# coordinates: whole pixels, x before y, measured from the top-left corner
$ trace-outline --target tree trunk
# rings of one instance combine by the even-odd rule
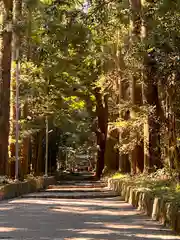
[[[114,129],[112,130],[108,130],[107,138],[106,141],[105,158],[105,166],[106,166],[108,171],[117,171],[119,167],[119,153],[118,149],[115,148],[116,144],[118,144],[119,138],[119,131],[118,129]]]
[[[22,154],[22,166],[23,176],[26,176],[29,172],[29,165],[28,167],[29,163],[29,150],[30,138],[28,137],[24,139],[23,139]]]
[[[131,20],[130,19],[131,22],[132,30],[130,34],[130,44],[133,48],[133,45],[140,41],[141,29],[141,0],[129,0],[132,13]],[[139,105],[142,104],[142,101],[138,102],[140,97],[141,99],[142,95],[139,97],[139,93],[138,89],[137,80],[136,71],[135,73],[134,71],[133,76],[131,76],[130,84],[131,96],[131,101],[133,106],[131,111],[131,118],[135,118],[136,117],[136,113],[134,109],[133,108],[135,105]],[[132,175],[136,174],[137,169],[138,149],[138,145],[136,145],[132,151],[131,158],[131,173]],[[137,138],[136,134],[133,133],[134,136],[132,137]]]
[[[0,46],[0,174],[4,176],[7,172],[8,156],[8,146],[9,130],[9,126],[10,104],[10,89],[11,67],[11,49],[12,33],[10,28],[10,24],[12,21],[12,0],[4,0],[0,2],[0,6],[1,10],[0,17],[2,20],[2,25],[3,29],[1,33]]]
[[[36,169],[36,163],[38,148],[38,133],[34,133],[32,137],[32,146],[31,144],[32,149],[31,147],[32,155],[31,162],[32,166],[32,170],[34,173],[35,175]]]
[[[13,66],[12,72],[10,88],[10,134],[9,138],[10,150],[10,157],[15,157],[15,130],[16,112],[16,107],[15,103],[16,93],[16,67],[17,61],[19,57],[19,53],[21,40],[21,33],[20,33],[18,25],[21,20],[22,14],[22,0],[14,0],[13,3],[13,23],[14,29],[12,37],[12,63],[13,61],[12,68]]]
[[[99,179],[101,175],[104,168],[104,158],[106,143],[107,134],[108,120],[108,95],[104,96],[104,100],[102,95],[100,92],[100,88],[96,88],[95,90],[96,104],[96,112],[98,119],[98,128],[96,132],[97,139],[97,143],[99,147],[98,150],[97,162],[96,167],[96,177]]]
[[[60,130],[58,128],[54,128],[52,132],[49,135],[49,162],[48,160],[50,172],[53,173],[57,170],[57,159],[58,151],[60,140]]]
[[[131,167],[130,161],[130,157],[129,154],[125,154],[120,152],[119,161],[119,171],[123,173],[130,173]],[[120,114],[121,118],[122,118],[126,121],[128,121],[130,117],[130,113],[129,110],[128,110],[123,113],[122,112],[121,110]],[[119,134],[119,141],[121,141],[123,139],[127,139],[129,135],[129,131],[128,130],[124,130],[126,131],[123,131],[123,133]]]
[[[44,172],[42,171],[43,165],[42,163],[43,159],[43,152],[42,143],[44,135],[43,131],[41,130],[42,131],[38,132],[37,143],[37,148],[36,159],[35,174],[36,175],[38,176],[42,174]]]
[[[121,105],[122,103],[122,101],[124,101],[128,100],[129,96],[129,94],[127,97],[127,90],[129,86],[128,81],[123,75],[123,71],[127,70],[126,69],[125,63],[122,55],[119,48],[119,32],[118,30],[117,39],[117,44],[116,59],[117,57],[116,63],[117,67],[116,65],[119,75],[119,79],[118,83],[119,87],[119,104]],[[129,154],[125,154],[120,151],[122,150],[119,150],[119,171],[123,173],[129,173],[130,171],[130,163]],[[121,107],[119,109],[119,118],[124,120],[128,120],[129,118],[129,111],[122,111]],[[125,138],[127,138],[128,132],[119,133],[119,142],[121,145],[121,141]]]
[[[167,115],[168,119],[167,124],[167,140],[168,138],[167,145],[167,150],[168,164],[170,169],[176,169],[178,172],[179,174],[180,170],[180,165],[178,157],[179,157],[179,150],[177,146],[176,126],[176,118],[175,113],[173,108],[173,104],[175,101],[176,91],[174,83],[170,82],[169,84],[168,82],[168,89],[166,92],[167,110]]]
[[[144,58],[143,86],[143,94],[144,104],[147,104],[148,112],[145,120],[144,129],[144,172],[147,173],[155,170],[155,168],[160,168],[162,165],[161,161],[160,140],[160,108],[158,92],[158,79],[156,79],[156,73],[157,71],[156,66],[156,62],[154,56],[154,51],[149,52],[147,47]],[[142,8],[147,11],[145,12],[142,11],[143,22],[144,26],[144,30],[141,35],[142,35],[142,40],[146,45],[146,39],[151,35],[152,27],[152,22],[153,16],[151,12],[151,8],[154,3],[149,3],[148,8]]]
[[[23,169],[25,176],[28,172],[29,174],[28,166],[30,161],[29,160],[30,145],[31,141],[30,140],[30,136],[26,136],[28,137],[23,138],[23,160],[22,158],[23,164]],[[31,41],[32,21],[32,14],[31,9],[28,8],[27,19],[28,23],[27,32],[27,48],[28,46],[27,53],[27,61],[29,61],[31,56]],[[26,121],[29,113],[28,108],[28,99],[26,99],[23,108],[23,116]],[[27,75],[29,70],[29,68],[27,71]]]
[[[156,64],[153,60],[151,56],[147,56],[147,58],[145,58],[144,67],[145,67],[144,82],[145,83],[144,96],[145,100],[148,105],[149,109],[144,128],[145,156],[145,161],[144,172],[150,172],[155,170],[155,168],[161,168],[162,164],[161,161],[160,140],[160,115],[158,107],[159,103],[159,100],[157,86],[157,79],[155,78],[156,68]]]
[[[30,142],[30,138],[29,136],[25,136],[23,139],[22,148],[22,159],[23,171],[24,175],[27,175],[28,174],[28,170],[29,156],[29,150]],[[23,108],[23,118],[26,119],[27,119],[28,113],[28,106],[27,102],[25,102]]]

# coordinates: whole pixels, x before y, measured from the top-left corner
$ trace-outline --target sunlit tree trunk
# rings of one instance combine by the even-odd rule
[[[28,168],[30,161],[29,156],[30,148],[31,138],[30,136],[26,136],[23,138],[22,149],[22,157],[23,169],[24,175],[27,175],[29,172],[29,166]],[[27,17],[27,21],[28,23],[26,36],[27,42],[27,61],[29,61],[31,56],[31,34],[32,16],[32,12],[31,8],[27,8],[27,16],[24,17]],[[26,121],[29,114],[28,99],[26,99],[24,103],[23,110],[24,119],[26,119]],[[30,69],[27,69],[27,75],[29,70]]]
[[[11,99],[10,106],[10,134],[9,139],[10,149],[9,153],[11,158],[15,158],[15,131],[16,111],[15,99],[16,95],[16,66],[15,62],[19,57],[21,40],[20,23],[22,15],[22,0],[14,0],[13,3],[13,24],[12,53],[12,71],[10,89],[10,101]],[[12,161],[11,164],[13,164],[14,165]],[[10,176],[13,177],[15,176]]]
[[[129,0],[131,10],[131,14],[130,25],[131,26],[130,33],[130,45],[132,48],[140,41],[141,33],[141,0]],[[130,94],[132,105],[132,109],[130,114],[132,119],[136,117],[136,113],[134,109],[134,106],[141,105],[142,103],[142,95],[140,90],[139,92],[140,87],[140,83],[137,82],[138,79],[140,75],[141,74],[137,75],[138,73],[134,70],[130,80]],[[137,160],[139,157],[139,152],[141,148],[137,145],[139,144],[137,142],[132,151],[131,158],[131,174],[135,175],[138,167]],[[138,137],[136,133],[132,133],[134,138],[138,140]],[[143,161],[143,158],[141,158],[141,161]]]
[[[8,148],[9,130],[10,102],[10,89],[11,67],[11,52],[12,32],[11,28],[12,18],[12,9],[13,5],[12,0],[2,0],[4,1],[0,1],[0,17],[2,20],[0,46],[0,174],[4,176],[7,172],[8,156]]]
[[[125,63],[123,57],[119,48],[119,31],[117,31],[117,42],[116,61],[116,67],[118,72],[119,78],[118,77],[119,93],[119,106],[120,104],[119,111],[119,118],[124,120],[127,121],[129,120],[129,110],[125,111],[123,110],[122,112],[121,106],[122,102],[123,102],[129,99],[129,95],[127,94],[127,90],[129,86],[128,81],[123,74],[123,72],[126,68]],[[130,172],[130,163],[129,154],[124,154],[120,149],[119,152],[119,171],[123,173],[127,173]],[[120,145],[123,140],[123,139],[127,138],[128,134],[129,134],[128,131],[124,131],[123,133],[119,132],[119,143]]]
[[[156,66],[156,61],[154,57],[154,52],[148,49],[148,45],[145,50],[146,50],[144,60],[143,84],[143,95],[144,105],[147,105],[148,111],[145,121],[144,128],[144,172],[147,173],[155,170],[155,168],[160,168],[162,165],[161,161],[160,140],[160,108],[158,88],[158,79],[156,79],[156,75],[157,71]],[[141,35],[143,40],[146,46],[146,40],[151,34],[153,26],[153,17],[151,9],[154,3],[153,2],[149,3],[148,7],[145,5],[146,1],[142,0],[142,4],[143,10],[142,8],[143,30]]]

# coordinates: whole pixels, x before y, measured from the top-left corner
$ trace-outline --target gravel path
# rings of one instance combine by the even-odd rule
[[[157,222],[151,221],[148,217],[144,216],[130,205],[126,203],[119,197],[108,198],[80,199],[64,199],[46,198],[34,198],[30,197],[5,201],[0,204],[0,239],[4,239],[17,240],[24,239],[28,240],[32,239],[39,240],[68,240],[72,239],[81,240],[85,239],[88,240],[113,240],[117,239],[124,240],[148,240],[172,239],[170,240],[180,239],[180,237],[176,236],[170,231],[161,227]],[[47,194],[51,194],[50,190]],[[56,185],[56,191],[58,188]]]

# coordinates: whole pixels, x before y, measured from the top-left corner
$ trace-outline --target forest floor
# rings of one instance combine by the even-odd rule
[[[115,193],[107,189],[103,182],[86,180],[76,180],[60,182],[58,185],[50,186],[46,191],[34,194],[29,194],[20,198],[1,202],[0,207],[0,239],[11,239],[18,240],[23,239],[28,240],[32,239],[39,240],[58,240],[62,239],[66,240],[70,239],[83,240],[83,239],[90,240],[113,240],[117,239],[126,240],[143,240],[152,239],[154,240],[169,239],[173,240],[180,239],[180,236],[176,236],[173,232],[163,227],[157,222],[152,221],[127,203],[125,203],[121,197],[117,197]]]
[[[112,178],[118,179],[122,179],[122,180],[127,182],[133,187],[137,189],[141,189],[145,191],[149,191],[153,194],[158,197],[160,197],[166,200],[174,202],[176,205],[180,206],[180,184],[176,177],[175,176],[171,176],[166,173],[165,170],[161,169],[155,173],[148,175],[135,175],[137,176],[124,175],[117,173],[112,176]]]

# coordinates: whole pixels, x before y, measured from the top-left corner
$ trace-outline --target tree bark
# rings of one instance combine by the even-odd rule
[[[12,42],[12,72],[10,88],[10,132],[9,141],[10,149],[9,154],[10,152],[10,157],[15,157],[15,131],[16,111],[15,98],[16,96],[16,70],[15,61],[18,60],[19,56],[17,56],[17,54],[19,55],[21,40],[21,35],[19,27],[19,22],[21,21],[22,15],[22,0],[14,0],[13,3],[13,23]]]
[[[144,61],[143,84],[143,95],[144,103],[148,108],[148,112],[145,120],[144,129],[144,172],[147,173],[151,172],[155,170],[155,168],[160,168],[162,165],[161,161],[160,140],[160,130],[161,108],[159,102],[158,84],[158,80],[156,77],[157,68],[154,53],[154,51],[148,52],[148,45],[146,51],[144,54]],[[153,16],[151,12],[151,7],[153,7],[153,2],[149,4],[148,10],[146,7],[146,12],[143,12],[142,17],[143,17],[144,29],[142,36],[142,40],[146,45],[146,39],[150,36],[152,29],[152,22]]]
[[[98,119],[98,128],[96,132],[97,139],[97,143],[99,147],[98,149],[98,153],[96,167],[96,177],[99,179],[101,175],[104,168],[104,159],[106,143],[107,134],[108,120],[108,96],[106,95],[104,96],[104,100],[99,88],[96,88],[94,93],[96,98],[96,112]]]
[[[2,28],[0,43],[0,174],[4,176],[7,172],[8,156],[8,147],[9,129],[10,101],[10,89],[11,67],[11,50],[12,32],[10,28],[10,24],[12,21],[12,6],[13,8],[12,0],[4,0],[0,2],[1,6],[0,5],[1,11],[0,15],[2,18],[3,23],[2,24]]]
[[[29,173],[28,166],[30,161],[29,160],[30,145],[31,141],[30,140],[30,136],[27,136],[23,138],[23,160],[22,158],[23,165],[23,169],[24,175],[28,174]],[[31,42],[32,20],[32,14],[31,9],[28,8],[27,11],[28,11],[27,14],[28,25],[27,30],[27,61],[29,61],[31,56]],[[28,99],[26,99],[23,108],[23,116],[26,121],[29,113],[28,104]],[[29,68],[27,71],[27,75],[29,70]]]
[[[44,135],[43,131],[41,130],[42,131],[38,132],[37,143],[36,149],[37,147],[36,158],[35,173],[35,175],[39,176],[40,175],[44,172],[42,171],[43,167],[43,153],[42,142]]]
[[[32,137],[32,143],[31,147],[32,155],[31,162],[32,166],[32,170],[35,174],[36,170],[36,162],[38,150],[38,132],[37,132],[33,134]]]
[[[114,129],[112,130],[108,130],[107,138],[106,141],[105,158],[105,166],[106,166],[108,171],[117,171],[119,167],[119,153],[118,149],[115,148],[116,144],[118,144],[119,138],[119,131],[118,129]]]
[[[161,168],[162,166],[161,160],[160,139],[160,126],[161,122],[160,121],[159,102],[158,89],[157,84],[157,80],[155,76],[156,72],[156,64],[152,57],[153,56],[146,56],[144,64],[144,83],[145,87],[144,92],[144,96],[145,100],[148,105],[149,109],[148,114],[144,128],[145,137],[144,141],[146,150],[145,151],[145,162],[144,171],[146,172],[150,172],[155,170],[155,168]]]
[[[132,30],[130,34],[130,44],[133,48],[133,45],[140,41],[141,31],[141,0],[129,0],[130,5],[132,14],[131,15],[131,22]],[[131,101],[133,106],[130,115],[132,119],[136,117],[136,113],[134,109],[133,108],[136,105],[141,105],[142,103],[142,101],[139,102],[139,100],[142,96],[139,92],[138,90],[139,88],[137,84],[137,79],[136,72],[133,72],[133,76],[131,76],[130,83]],[[138,148],[138,144],[137,144],[132,151],[131,158],[131,173],[132,175],[136,174],[137,168],[137,161],[140,148]],[[134,135],[133,137],[137,138],[136,134],[132,134]]]

